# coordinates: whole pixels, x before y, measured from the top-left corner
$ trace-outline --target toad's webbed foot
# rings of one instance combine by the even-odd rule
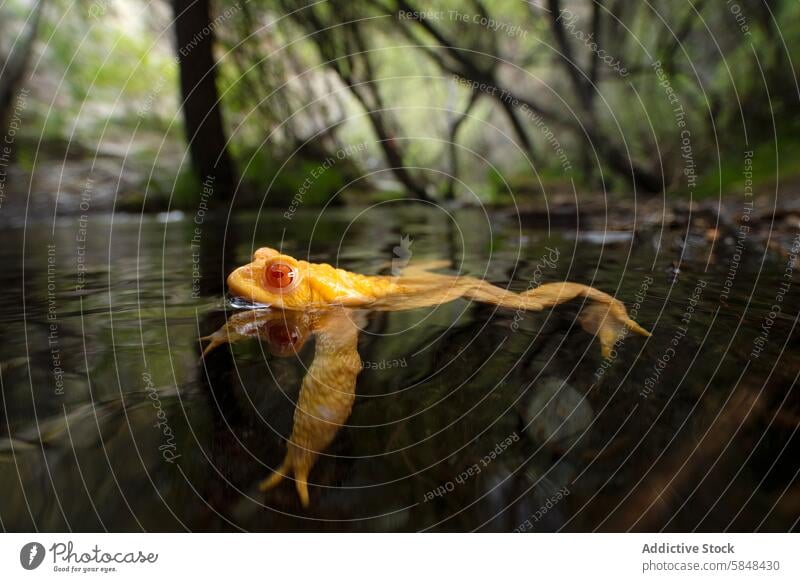
[[[290,449],[280,467],[276,469],[274,473],[259,484],[259,490],[265,492],[273,488],[283,481],[284,478],[292,478],[295,482],[295,487],[303,507],[308,507],[310,503],[307,480],[310,470],[314,463],[314,457],[317,455],[302,455],[303,451],[299,451],[290,445]]]
[[[210,342],[203,350],[200,358],[203,359],[211,352],[220,346],[228,343],[232,344],[258,335],[258,326],[269,320],[274,314],[268,310],[251,310],[237,313],[233,315],[217,330],[211,334],[198,338],[202,342]]]
[[[544,284],[522,294],[540,303],[545,307],[554,306],[579,297],[585,298],[592,303],[584,307],[577,321],[586,332],[594,334],[600,340],[602,355],[607,358],[611,355],[611,347],[629,331],[648,337],[652,335],[630,318],[623,303],[604,292],[588,286],[569,282]]]

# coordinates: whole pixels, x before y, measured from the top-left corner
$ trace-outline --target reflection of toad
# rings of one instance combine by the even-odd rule
[[[313,334],[316,339],[314,359],[302,383],[286,457],[274,474],[260,484],[262,491],[274,487],[285,477],[292,477],[303,505],[309,504],[307,484],[308,475],[320,453],[326,449],[351,412],[355,395],[356,377],[363,366],[357,350],[358,328],[354,320],[357,312],[352,309],[395,311],[438,305],[461,297],[517,310],[541,310],[581,296],[590,302],[577,318],[583,329],[598,336],[604,357],[620,336],[630,330],[645,336],[651,335],[629,318],[623,303],[592,287],[569,282],[544,284],[534,289],[518,294],[473,277],[436,274],[430,271],[448,266],[442,262],[411,265],[395,276],[366,276],[338,269],[326,264],[316,264],[300,261],[269,248],[261,248],[254,253],[253,262],[234,271],[228,278],[228,286],[233,295],[274,308],[248,311],[234,314],[221,329],[204,339],[211,341],[204,354],[223,343],[255,337],[265,340],[275,356],[292,355]]]

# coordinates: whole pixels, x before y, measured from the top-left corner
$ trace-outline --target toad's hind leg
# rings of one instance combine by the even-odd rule
[[[579,297],[589,300],[591,304],[585,307],[578,319],[579,323],[584,330],[595,335],[600,340],[603,357],[609,357],[613,345],[629,330],[644,336],[651,335],[629,317],[624,304],[606,293],[585,285],[567,282],[545,284],[519,294],[497,287],[485,282],[478,282],[464,292],[464,297],[512,309],[538,311],[546,307],[552,307]]]
[[[519,294],[493,285],[487,282],[479,280],[475,280],[475,284],[465,289],[463,293],[463,297],[469,299],[492,304],[507,308],[514,309],[534,311],[541,311],[545,306],[536,298],[524,293]]]
[[[525,292],[522,294],[541,303],[543,307],[551,307],[569,301],[578,297],[583,297],[597,304],[607,305],[606,314],[615,322],[636,333],[647,337],[651,335],[628,316],[627,311],[623,303],[604,292],[586,285],[568,282],[543,284],[534,289]],[[597,319],[599,312],[596,308],[592,319]],[[597,323],[598,328],[602,325]]]

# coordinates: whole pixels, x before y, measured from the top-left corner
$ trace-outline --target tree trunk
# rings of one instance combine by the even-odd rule
[[[364,97],[355,87],[351,80],[342,78],[346,85],[351,89],[353,94],[365,109],[369,121],[378,139],[378,143],[385,155],[390,170],[411,196],[419,200],[429,201],[430,199],[423,184],[418,182],[408,171],[396,140],[386,126],[383,116],[383,111],[372,108]]]
[[[459,129],[467,118],[480,97],[482,93],[473,91],[463,112],[451,123],[448,134],[448,152],[450,160],[450,173],[444,195],[444,200],[453,200],[455,196],[455,182],[458,178],[459,170],[458,157],[457,136]]]
[[[39,0],[36,5],[27,25],[27,29],[16,39],[4,65],[0,69],[0,127],[5,135],[7,128],[15,97],[28,67],[28,62],[37,33],[45,0]]]
[[[173,0],[182,101],[185,129],[194,171],[201,182],[213,184],[213,197],[218,200],[229,200],[233,195],[236,185],[234,165],[229,154],[216,83],[216,64],[213,57],[214,29],[210,17],[210,0]]]

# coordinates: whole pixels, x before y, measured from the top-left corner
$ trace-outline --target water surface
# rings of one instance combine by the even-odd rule
[[[511,212],[388,204],[368,210],[298,210],[289,220],[280,213],[144,217],[121,214],[34,221],[0,230],[2,409],[0,429],[0,522],[5,530],[76,531],[252,530],[395,531],[789,530],[796,527],[800,504],[797,422],[797,277],[790,259],[750,241],[737,253],[736,239],[710,241],[661,224],[605,235],[604,217],[581,217],[560,225],[520,220]],[[366,314],[358,348],[366,369],[359,375],[353,413],[311,473],[311,507],[303,509],[290,482],[263,494],[256,487],[283,459],[300,384],[315,350],[311,341],[293,357],[275,357],[258,339],[221,347],[201,362],[199,337],[215,331],[232,311],[224,296],[224,276],[231,267],[245,263],[258,245],[365,273],[387,273],[394,261],[448,259],[453,272],[475,275],[520,292],[538,283],[568,280],[593,285],[622,299],[653,338],[627,337],[605,361],[596,340],[576,323],[581,303],[525,314],[461,300],[426,310]]]

